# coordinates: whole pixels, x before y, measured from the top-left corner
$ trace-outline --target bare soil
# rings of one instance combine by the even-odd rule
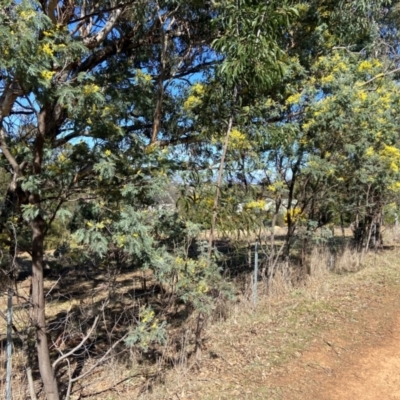
[[[376,342],[369,346],[365,346],[358,354],[354,354],[343,359],[340,367],[328,368],[325,366],[328,377],[321,380],[314,376],[313,382],[309,388],[303,392],[306,398],[311,398],[331,400],[360,399],[370,400],[379,399],[400,399],[400,348],[399,344],[400,336],[400,317],[398,317],[393,327],[382,333]],[[325,365],[332,365],[331,357],[325,357]],[[313,396],[309,396],[312,392]]]
[[[367,313],[351,323],[346,323],[334,331],[323,332],[318,340],[296,360],[281,368],[280,374],[285,375],[276,379],[282,390],[282,399],[351,400],[400,399],[400,294],[389,291],[378,300],[372,301]]]

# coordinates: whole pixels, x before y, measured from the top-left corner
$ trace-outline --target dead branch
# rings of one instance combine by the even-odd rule
[[[109,359],[108,355],[114,350],[116,346],[124,340],[125,340],[128,335],[129,334],[125,334],[125,335],[114,343],[107,351],[94,365],[89,368],[89,370],[82,374],[77,377],[70,380],[73,383],[81,379],[82,379],[92,373],[92,371],[104,362]]]
[[[52,365],[53,369],[55,369],[58,364],[70,356],[82,347],[89,338],[96,327],[99,319],[99,315],[98,317],[97,315],[92,326],[89,331],[83,339],[82,339],[80,343],[67,353],[64,354],[56,360],[54,361]]]

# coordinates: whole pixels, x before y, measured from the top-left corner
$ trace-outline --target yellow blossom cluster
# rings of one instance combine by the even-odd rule
[[[334,76],[332,74],[328,74],[330,75],[324,76],[321,78],[321,83],[324,84],[328,84],[334,81]]]
[[[373,147],[370,147],[366,150],[365,155],[368,157],[372,157],[375,153]]]
[[[314,117],[319,117],[317,116],[324,115],[329,109],[329,108],[334,100],[335,100],[335,96],[333,95],[331,95],[323,98],[316,103],[317,108],[315,112],[314,113]]]
[[[272,107],[276,105],[276,103],[270,98],[269,97],[265,103],[265,107]]]
[[[274,193],[275,193],[283,189],[284,187],[284,182],[282,181],[277,181],[272,184],[268,186],[268,190],[269,190]]]
[[[191,90],[193,94],[198,95],[196,96],[201,96],[205,94],[205,89],[204,85],[200,84],[201,83],[198,83],[194,84]]]
[[[205,86],[199,83],[195,83],[192,87],[190,91],[190,94],[183,104],[183,108],[188,111],[200,105],[202,102],[201,98],[205,93]]]
[[[186,110],[190,110],[201,104],[201,99],[195,95],[190,95],[185,101],[183,107]]]
[[[358,70],[359,72],[370,71],[373,67],[372,61],[366,60],[362,62],[361,63],[358,68]]]
[[[228,144],[228,148],[231,150],[250,150],[252,146],[252,145],[246,134],[242,133],[238,129],[234,128],[231,132]]]
[[[181,257],[179,256],[175,258],[175,261],[177,265],[181,265],[185,264],[185,260]]]
[[[328,18],[330,16],[330,12],[327,8],[326,6],[321,6],[317,8],[318,13],[319,13],[322,18]]]
[[[284,217],[284,220],[286,224],[289,222],[289,217],[291,221],[293,223],[301,222],[305,220],[305,215],[301,210],[300,208],[296,207],[287,211]]]
[[[252,201],[248,203],[245,205],[245,209],[258,210],[264,210],[266,205],[266,201],[264,200],[259,200],[255,201]]]
[[[332,56],[334,57],[320,56],[315,66],[321,73],[323,71],[324,75],[320,79],[321,84],[323,85],[332,83],[335,79],[335,75],[350,70],[346,62],[346,59],[341,56],[338,51]]]
[[[91,83],[90,84],[84,85],[83,89],[83,93],[87,96],[94,94],[100,91],[100,89],[98,85]]]
[[[142,323],[146,323],[152,321],[154,318],[155,314],[153,310],[146,308],[140,312],[140,319]]]
[[[346,72],[348,70],[348,66],[342,60],[335,65],[334,66],[332,70],[333,73],[342,72]]]
[[[400,192],[400,182],[395,182],[389,185],[389,190],[390,190],[394,192]]]
[[[207,209],[212,209],[214,205],[214,199],[212,198],[207,198],[205,199],[204,200],[204,201],[206,205]]]
[[[400,160],[400,149],[394,146],[385,145],[383,149],[380,153],[381,157],[384,157],[389,159],[393,159]]]
[[[238,129],[234,128],[230,132],[229,148],[233,149],[237,149],[244,148],[248,146],[246,135],[241,132]]]
[[[50,71],[46,70],[41,72],[41,77],[46,80],[49,81],[51,80],[55,73],[54,71]]]
[[[116,239],[118,247],[121,248],[123,248],[125,246],[126,240],[126,236],[124,235],[117,235]]]
[[[375,59],[373,60],[366,60],[362,61],[358,67],[358,72],[371,72],[374,68],[378,68],[382,66],[382,64],[379,60]]]
[[[399,171],[399,167],[398,164],[393,161],[392,162],[391,160],[390,165],[389,167],[392,172],[397,172]]]
[[[302,129],[306,132],[316,123],[315,119],[312,118],[310,119],[302,125]]]
[[[40,51],[46,55],[49,56],[53,56],[54,52],[52,48],[49,43],[45,43],[40,47]]]
[[[67,159],[66,155],[63,153],[61,153],[58,157],[58,162],[62,163],[66,161]]]
[[[20,11],[19,14],[20,18],[26,21],[28,21],[33,18],[36,14],[36,12],[32,10],[22,10],[24,11]]]
[[[365,90],[361,90],[357,92],[356,91],[356,96],[359,100],[363,102],[367,100],[368,96],[368,95]]]
[[[103,221],[98,222],[100,223],[96,223],[96,229],[104,229],[105,225]]]
[[[203,281],[201,281],[197,286],[196,291],[199,293],[204,293],[208,292],[209,288],[207,284]]]
[[[304,4],[300,4],[296,6],[297,11],[300,13],[305,13],[309,10],[310,6],[311,5],[306,4],[302,3]]]
[[[384,162],[386,162],[390,171],[393,172],[397,173],[399,171],[400,161],[400,149],[394,146],[391,146],[385,145],[383,149],[379,152],[380,159]]]
[[[113,111],[111,107],[107,106],[105,106],[102,112],[102,116],[104,116],[108,115]]]
[[[297,93],[288,97],[285,104],[292,105],[299,103],[301,99],[302,95],[301,93]]]
[[[153,78],[152,77],[150,74],[145,73],[142,71],[138,69],[137,71],[136,69],[137,77],[138,79],[147,82],[145,83],[151,82]]]
[[[392,100],[393,102],[392,96],[390,92],[385,92],[387,93],[383,93],[383,95],[379,97],[378,104],[376,104],[380,106],[384,109],[389,109],[391,106]]]

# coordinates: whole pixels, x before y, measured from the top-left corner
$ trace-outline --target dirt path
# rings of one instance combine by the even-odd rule
[[[281,387],[284,391],[279,398],[283,400],[391,400],[400,399],[400,302],[398,297],[393,297],[393,293],[384,300],[388,308],[382,308],[382,304],[371,311],[368,319],[364,320],[361,327],[358,322],[353,325],[353,331],[348,330],[345,340],[340,335],[333,332],[326,333],[307,351],[297,360],[288,365],[286,370],[281,372]],[[387,303],[391,298],[392,304]]]
[[[305,397],[326,400],[351,400],[356,399],[371,400],[382,399],[389,400],[400,399],[400,317],[398,317],[392,329],[384,334],[375,345],[368,346],[358,354],[343,359],[341,363],[335,368],[327,367],[320,363],[321,367],[325,369],[326,375],[324,380],[317,379],[315,383],[319,386],[315,388],[309,387],[311,389]],[[326,360],[328,366],[330,360]]]
[[[397,331],[397,337],[385,338],[385,343],[381,346],[376,348],[367,355],[359,359],[348,371],[342,372],[330,382],[331,393],[323,398],[330,399],[400,399],[400,361],[399,336]],[[398,321],[398,326],[400,329],[400,321]]]

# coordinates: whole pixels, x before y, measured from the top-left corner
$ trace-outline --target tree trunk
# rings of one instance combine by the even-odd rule
[[[272,219],[271,225],[270,240],[270,251],[269,264],[269,268],[271,267],[274,261],[275,253],[275,227],[278,214],[278,207],[277,207]]]
[[[361,257],[360,258],[362,262],[365,255],[365,254],[369,252],[370,243],[375,219],[375,216],[371,218],[365,218],[363,234],[364,238],[366,234],[366,239],[363,243],[363,245],[361,253]],[[365,241],[365,246],[364,244]]]
[[[47,336],[46,332],[45,309],[44,282],[43,269],[44,271],[44,233],[45,223],[41,215],[37,215],[32,222],[32,232],[33,230],[32,242],[32,316],[31,314],[32,323],[36,330],[36,345],[40,374],[43,382],[47,400],[59,400],[58,386],[51,363]]]
[[[225,161],[226,154],[228,149],[229,139],[233,124],[234,114],[233,116],[234,111],[232,108],[225,137],[222,153],[219,168],[217,180],[216,185],[216,190],[214,198],[213,207],[212,217],[210,230],[208,248],[208,264],[210,263],[211,259],[212,248],[214,240],[214,234],[217,216],[217,211],[219,199],[223,177]],[[236,104],[237,94],[237,88],[235,85],[233,93],[232,105]]]
[[[343,216],[344,215],[340,214],[340,223],[341,227],[342,237],[345,238],[345,230]]]
[[[7,316],[7,341],[6,374],[6,389],[5,400],[12,400],[12,349],[13,345],[12,334],[12,328],[13,298],[14,293],[11,287],[9,287],[8,290]]]

